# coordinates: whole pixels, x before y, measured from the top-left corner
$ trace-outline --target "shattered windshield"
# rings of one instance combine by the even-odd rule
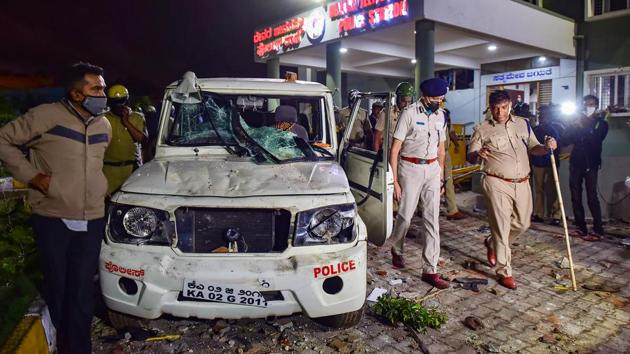
[[[195,104],[184,104],[174,103],[171,112],[171,118],[172,122],[166,142],[170,145],[179,146],[188,146],[221,145],[225,143],[231,145],[236,145],[237,143],[230,126],[231,119],[233,112],[228,102],[217,97],[211,97],[207,96],[203,102]]]
[[[204,92],[202,103],[186,104],[172,103],[166,143],[173,146],[194,146],[213,145],[238,146],[258,161],[262,159],[273,162],[285,162],[307,160],[329,159],[334,156],[325,149],[330,147],[329,138],[325,132],[328,127],[324,97],[314,96],[226,95]]]

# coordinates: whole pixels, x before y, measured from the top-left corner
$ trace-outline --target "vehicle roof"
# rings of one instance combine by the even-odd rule
[[[295,81],[291,82],[281,79],[253,78],[199,78],[197,81],[202,90],[215,91],[223,91],[227,90],[246,91],[250,90],[255,91],[280,91],[320,93],[331,92],[326,86],[316,82],[304,81]],[[177,86],[179,82],[173,82],[166,88],[173,89]]]

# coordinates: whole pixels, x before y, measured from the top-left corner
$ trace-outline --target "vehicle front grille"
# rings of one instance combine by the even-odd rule
[[[230,245],[227,233],[240,235],[236,243],[239,253],[259,253],[282,252],[287,248],[290,228],[291,213],[287,210],[277,209],[221,209],[180,207],[175,211],[178,242],[178,247],[182,252],[193,253],[225,252]]]

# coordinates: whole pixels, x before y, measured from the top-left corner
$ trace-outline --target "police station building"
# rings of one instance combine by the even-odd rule
[[[352,88],[367,91],[390,91],[402,80],[417,84],[424,79],[437,76],[449,81],[448,105],[455,123],[479,122],[486,105],[488,92],[499,87],[510,90],[512,95],[520,95],[533,112],[542,104],[557,103],[575,99],[577,90],[576,83],[576,51],[574,43],[575,25],[573,20],[524,1],[500,0],[478,0],[474,1],[448,0],[339,0],[316,4],[312,9],[259,29],[253,35],[255,61],[267,63],[269,77],[280,77],[280,66],[297,68],[300,80],[320,81],[335,91],[335,103],[340,107],[345,104],[345,93]]]

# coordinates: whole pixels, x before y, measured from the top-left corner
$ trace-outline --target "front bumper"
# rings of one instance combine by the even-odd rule
[[[301,312],[312,318],[334,315],[358,310],[363,306],[366,294],[366,270],[367,256],[366,241],[362,240],[347,249],[328,251],[325,246],[312,246],[313,253],[290,255],[291,248],[282,254],[247,255],[223,254],[200,256],[178,255],[171,248],[154,246],[133,246],[103,243],[99,265],[101,286],[106,305],[113,310],[143,318],[154,319],[165,313],[179,317],[216,318],[234,319],[245,318],[261,318],[269,316],[283,316]],[[265,292],[276,291],[282,294],[283,300],[269,301],[266,308],[214,302],[202,302],[181,298],[180,293],[183,288],[184,279],[194,279]],[[335,294],[330,294],[323,290],[325,278],[339,277],[344,282],[341,290]],[[138,289],[132,296],[126,293],[120,283],[121,278],[133,279]],[[351,260],[353,265],[352,270],[347,265]]]

